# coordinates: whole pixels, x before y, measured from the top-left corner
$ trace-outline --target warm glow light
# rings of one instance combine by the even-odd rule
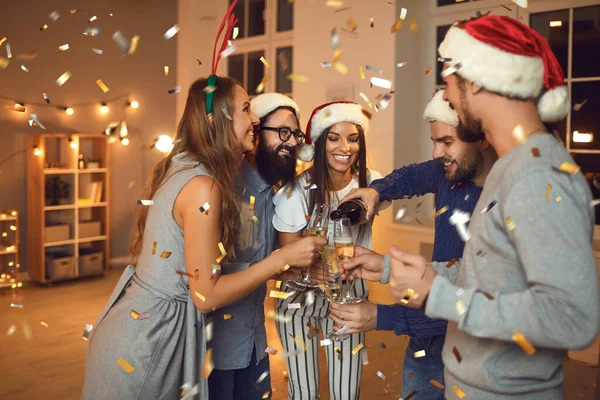
[[[550,21],[550,27],[562,27],[562,21]]]
[[[121,143],[124,147],[125,146],[129,145],[130,142],[128,138],[127,137],[123,137],[122,139],[121,137]]]
[[[17,216],[17,211],[12,211],[11,214],[13,216]]]
[[[74,149],[78,148],[78,143],[71,138],[69,138],[69,144],[72,149]]]
[[[582,143],[589,143],[593,141],[593,133],[579,133],[578,131],[574,131],[573,134],[573,142]]]
[[[134,100],[130,104],[131,108],[136,109],[139,107],[139,102]]]
[[[14,225],[11,225],[10,228],[11,231],[16,231],[17,229],[18,228]]]
[[[3,232],[2,235],[2,237],[7,237],[8,235],[8,233],[7,232]]]
[[[167,135],[159,135],[157,139],[154,146],[158,150],[164,153],[166,153],[170,152],[173,147],[173,139]]]
[[[104,103],[103,103],[100,109],[100,111],[102,114],[106,114],[110,111],[109,110],[108,106]]]
[[[35,146],[34,147],[33,151],[35,156],[41,156],[42,153],[40,149],[38,148],[40,147]]]
[[[72,116],[74,114],[74,110],[71,108],[69,107],[65,109],[65,111],[67,115]]]

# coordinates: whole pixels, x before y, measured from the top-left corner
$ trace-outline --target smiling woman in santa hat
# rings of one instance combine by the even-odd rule
[[[279,234],[281,245],[296,240],[301,236],[307,225],[307,219],[317,204],[328,204],[331,211],[337,208],[339,201],[354,188],[367,187],[371,181],[381,178],[380,173],[366,168],[367,152],[365,138],[369,125],[370,115],[358,104],[351,102],[334,102],[321,105],[313,111],[308,124],[305,143],[314,143],[314,166],[299,176],[294,186],[284,187],[275,197],[276,213],[272,222]],[[277,329],[285,351],[290,352],[295,351],[295,343],[290,334],[312,344],[308,351],[299,356],[286,357],[289,374],[288,395],[295,399],[319,399],[319,372],[318,359],[319,337],[308,333],[307,322],[319,328],[324,332],[330,331],[334,323],[328,319],[328,300],[317,295],[313,303],[299,309],[287,306],[301,302],[306,291],[277,302],[277,313],[286,317],[278,322]],[[352,351],[358,344],[364,343],[364,333],[351,334],[348,340],[325,347],[329,366],[329,386],[332,399],[359,399],[363,351],[353,356]],[[352,227],[354,244],[372,249],[371,223]],[[352,295],[365,299],[368,294],[367,285],[361,280],[357,280],[353,286]],[[312,148],[304,147],[301,151],[303,160],[309,160],[313,154]],[[333,243],[333,222],[329,221],[329,243]],[[341,358],[335,350],[335,346],[341,350]]]

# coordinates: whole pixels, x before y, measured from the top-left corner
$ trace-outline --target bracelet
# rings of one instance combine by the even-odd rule
[[[388,284],[389,283],[390,275],[390,263],[391,255],[389,254],[385,254],[384,256],[384,260],[382,277],[380,281],[380,283],[384,284]]]

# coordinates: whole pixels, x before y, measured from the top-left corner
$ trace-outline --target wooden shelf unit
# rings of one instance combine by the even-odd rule
[[[5,287],[10,287],[19,283],[19,270],[20,266],[19,261],[19,217],[16,210],[4,209],[0,211],[0,288]]]
[[[28,232],[28,252],[29,256],[28,271],[32,280],[45,284],[88,276],[101,275],[108,266],[110,237],[109,222],[110,201],[109,196],[109,152],[107,136],[100,134],[33,134],[28,137],[27,167],[28,181],[28,216],[27,220]],[[68,195],[57,204],[49,204],[50,199],[46,199],[46,187],[48,180],[56,178],[69,184]],[[73,259],[73,272],[54,279],[48,268],[51,257],[59,255]],[[91,274],[82,274],[83,255],[91,252],[103,253],[102,272]],[[68,236],[46,240],[46,227],[58,223],[68,226]],[[100,222],[100,232],[93,232],[90,237],[80,237],[86,222]],[[97,202],[82,200],[89,196],[93,182],[101,182],[101,195]],[[99,168],[79,169],[79,157],[80,153],[87,159],[91,158],[99,162]],[[38,155],[34,154],[34,147],[39,150]]]

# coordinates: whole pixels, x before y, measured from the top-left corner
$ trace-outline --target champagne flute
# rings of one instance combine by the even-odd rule
[[[339,270],[339,261],[335,253],[335,246],[327,245],[322,252],[322,262],[324,266],[329,272],[327,281],[325,285],[325,296],[330,302],[339,303],[343,303],[342,283]],[[327,333],[326,337],[333,341],[342,341],[346,339],[351,335],[347,334],[343,334],[332,330]],[[342,328],[338,323],[334,323],[335,326]]]
[[[334,221],[334,246],[336,255],[340,262],[348,261],[354,257],[354,244],[352,234],[351,221],[347,218],[342,218]],[[362,298],[352,295],[352,291],[355,281],[353,275],[349,274],[346,279],[346,288],[345,295],[343,298],[343,302],[347,304],[356,304],[362,302]]]
[[[329,219],[329,207],[324,204],[316,204],[313,211],[306,233],[309,236],[322,237],[326,237]],[[310,280],[310,268],[302,270],[298,277],[293,280],[289,280],[285,282],[286,286],[294,290],[303,291],[309,288],[315,288],[319,286]]]

